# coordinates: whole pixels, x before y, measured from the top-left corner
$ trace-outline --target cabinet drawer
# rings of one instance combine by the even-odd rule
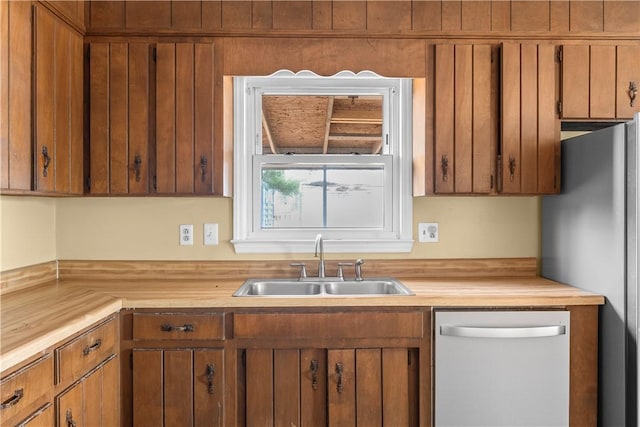
[[[225,338],[224,329],[224,314],[220,313],[187,314],[175,313],[146,314],[136,312],[133,316],[133,340],[213,340]]]
[[[42,358],[37,360],[3,379],[0,383],[0,400],[2,405],[0,411],[0,419],[6,422],[10,419],[20,416],[22,419],[35,409],[39,405],[46,403],[49,394],[53,388],[53,359],[49,353]]]
[[[423,313],[419,311],[405,312],[317,313],[297,313],[293,312],[279,313],[235,313],[234,318],[234,337],[239,338],[423,338]]]
[[[117,324],[114,318],[86,332],[65,344],[55,350],[56,360],[56,374],[57,384],[69,380],[74,381],[111,355],[115,353],[116,348],[117,330]]]

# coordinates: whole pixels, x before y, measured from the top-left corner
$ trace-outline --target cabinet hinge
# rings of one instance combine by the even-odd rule
[[[90,46],[91,45],[87,46],[86,51],[86,61],[89,62],[90,60]]]
[[[556,50],[556,62],[558,63],[562,63],[563,57],[563,51],[561,46],[558,46]]]
[[[91,190],[91,178],[89,175],[86,179],[86,185],[87,189]]]
[[[129,355],[130,368],[133,369],[133,354],[132,351]]]
[[[152,51],[152,57],[154,62],[157,62],[157,49],[155,46]]]
[[[242,351],[241,358],[241,362],[243,367],[246,367],[246,349],[243,349]]]
[[[562,114],[562,101],[558,101],[557,104],[557,114]]]
[[[154,191],[157,191],[157,177],[158,176],[154,175],[152,180],[152,184]]]

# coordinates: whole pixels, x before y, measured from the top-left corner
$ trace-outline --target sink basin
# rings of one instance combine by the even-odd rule
[[[315,280],[308,278],[303,281],[295,279],[248,279],[232,296],[277,297],[320,297],[343,296],[379,296],[388,295],[392,296],[409,295],[414,295],[412,291],[400,282],[394,279],[387,278],[379,279],[371,279],[343,281],[322,279]]]
[[[322,287],[319,283],[309,282],[301,282],[297,280],[256,280],[252,279],[245,282],[232,296],[308,296],[317,295],[322,292]]]
[[[333,282],[325,284],[325,292],[330,295],[413,295],[412,291],[398,281],[391,279],[368,279],[370,280],[356,281]]]

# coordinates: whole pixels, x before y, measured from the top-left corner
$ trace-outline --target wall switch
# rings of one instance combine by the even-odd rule
[[[439,241],[439,228],[438,223],[418,223],[419,242],[426,243],[435,243]]]
[[[218,245],[218,224],[204,224],[204,245]]]
[[[180,240],[180,245],[193,245],[193,224],[182,224],[179,226]]]

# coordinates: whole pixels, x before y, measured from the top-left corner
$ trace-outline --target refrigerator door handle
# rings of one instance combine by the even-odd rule
[[[559,336],[566,334],[566,325],[558,325],[527,327],[478,327],[450,325],[440,325],[440,335],[444,336],[474,338],[535,338]]]

